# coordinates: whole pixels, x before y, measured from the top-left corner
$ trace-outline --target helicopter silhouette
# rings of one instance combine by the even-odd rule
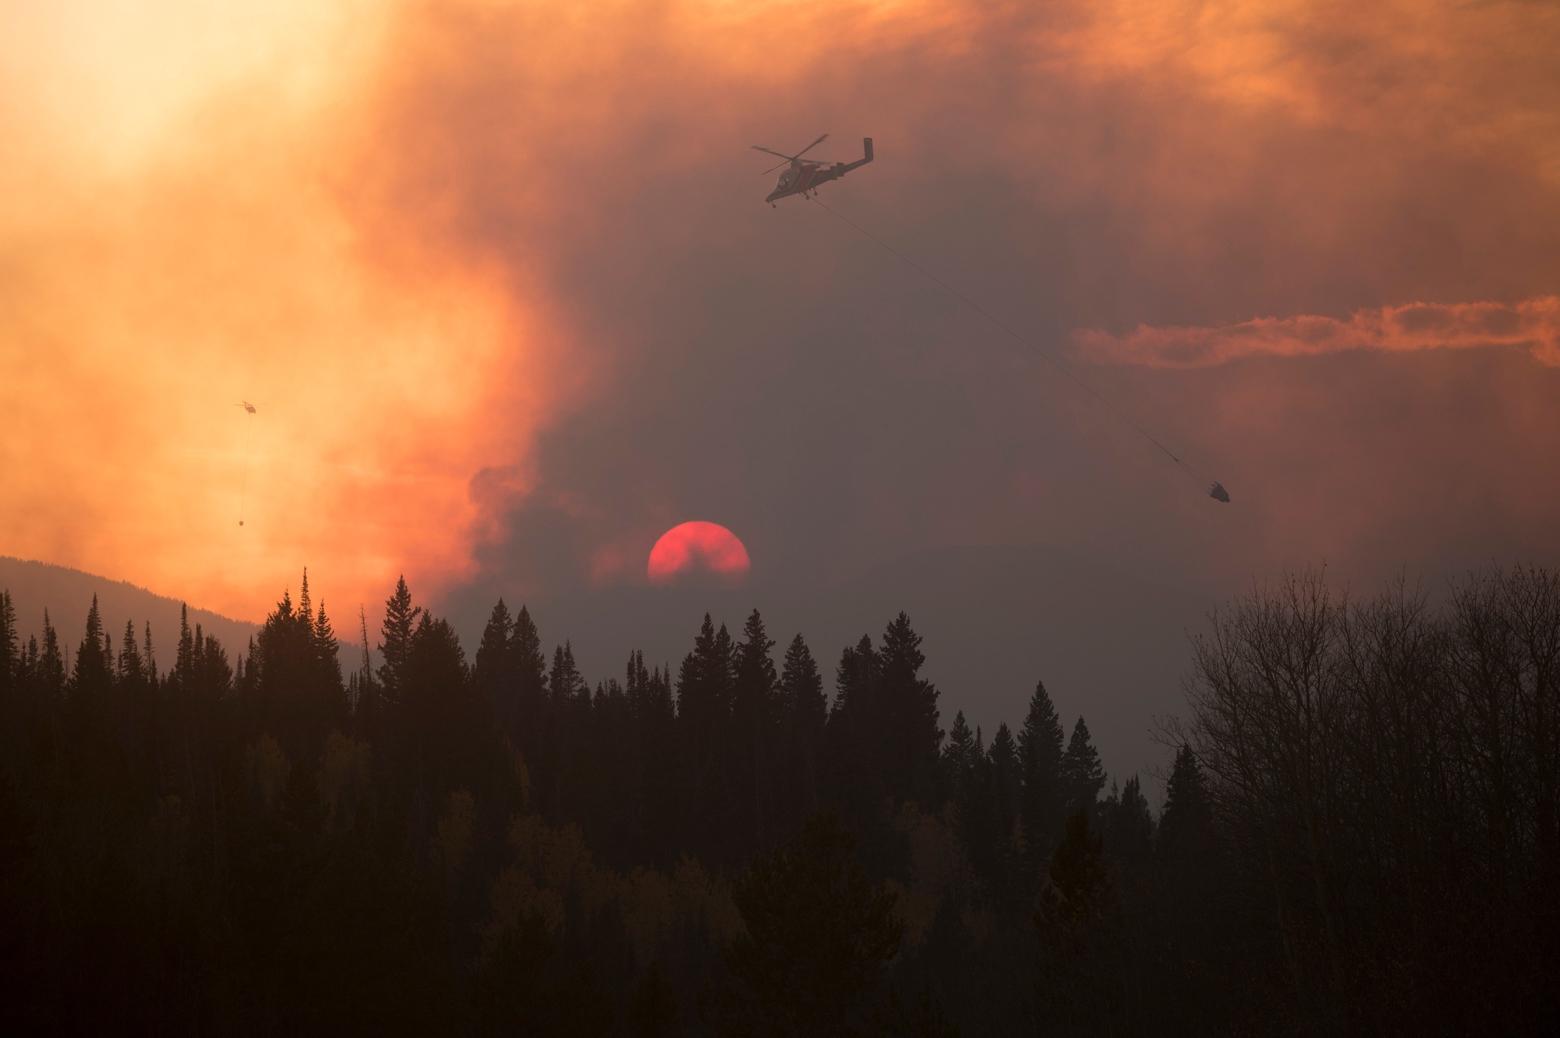
[[[826,139],[829,134],[823,134],[796,154],[788,155],[757,145],[751,146],[756,150],[779,157],[785,161],[763,172],[767,174],[784,166],[788,167],[781,173],[774,189],[765,199],[773,207],[777,200],[794,195],[810,197],[822,183],[840,178],[850,171],[874,160],[873,140],[869,137],[863,139],[864,155],[862,159],[849,163],[802,159],[801,156]]]

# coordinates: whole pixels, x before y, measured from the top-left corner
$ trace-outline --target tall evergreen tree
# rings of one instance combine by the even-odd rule
[[[1167,785],[1167,797],[1160,823],[1156,850],[1162,857],[1171,860],[1193,855],[1201,848],[1211,823],[1209,804],[1200,767],[1195,754],[1189,746],[1182,745],[1177,751]]]
[[[1060,831],[1066,800],[1061,774],[1063,751],[1063,729],[1057,712],[1044,684],[1041,680],[1036,686],[1028,705],[1025,720],[1018,737],[1018,744],[1022,782],[1021,818],[1026,856],[1026,871],[1031,878],[1038,878],[1049,863],[1051,850]]]
[[[102,625],[97,598],[94,594],[87,618],[83,640],[78,648],[72,678],[72,685],[77,699],[89,703],[100,703],[106,698],[112,681],[113,664],[106,642],[106,634]]]
[[[886,791],[888,782],[881,760],[884,755],[878,744],[883,735],[878,706],[878,688],[880,684],[880,661],[869,636],[864,634],[856,646],[844,648],[836,668],[835,690],[825,734],[825,769],[829,803],[839,810],[846,823],[859,831],[876,812]]]
[[[143,658],[138,648],[133,621],[127,621],[117,661],[116,675],[122,686],[137,687],[145,683],[146,675]]]
[[[473,745],[479,724],[476,698],[470,688],[464,653],[454,629],[447,621],[422,610],[407,650],[400,679],[401,705],[409,744],[415,748],[414,762],[421,785],[435,795],[433,803],[440,803],[451,789],[476,790],[479,778]]]
[[[306,566],[302,573],[299,601],[297,607],[297,612],[304,622],[312,629],[314,621],[312,602]]]
[[[844,649],[836,669],[835,695],[830,712],[831,722],[836,716],[847,720],[852,716],[868,716],[871,711],[880,669],[878,656],[868,635],[864,635],[855,646]]]
[[[1098,753],[1092,744],[1084,718],[1080,716],[1076,723],[1061,763],[1062,784],[1067,796],[1068,815],[1081,811],[1092,812],[1106,780]]]
[[[312,626],[312,639],[322,687],[330,690],[339,689],[342,685],[342,676],[339,658],[339,643],[326,612],[325,603],[322,598]]]
[[[678,730],[681,804],[684,816],[681,828],[686,845],[707,857],[717,858],[738,810],[735,796],[724,780],[725,747],[730,735],[732,668],[730,638],[724,625],[716,629],[709,614],[705,614],[693,651],[683,659],[677,680]]]
[[[670,683],[659,667],[647,673],[642,652],[636,652],[630,664],[629,702],[635,720],[638,785],[641,791],[642,817],[639,827],[640,844],[646,849],[646,860],[667,861],[680,849],[679,780],[676,716]]]
[[[145,669],[150,681],[155,684],[159,678],[149,621],[146,621],[143,628],[143,642],[142,651]]]
[[[186,603],[181,603],[179,639],[177,645],[175,663],[171,677],[173,687],[187,695],[192,692],[194,677],[194,658],[195,648],[194,637],[188,621],[188,608]],[[291,615],[291,602],[288,598],[288,611]]]
[[[43,638],[41,649],[34,654],[35,662],[31,668],[37,688],[47,701],[54,702],[63,696],[65,688],[65,665],[56,630],[52,624],[46,608],[43,617]]]
[[[949,796],[956,805],[962,803],[973,770],[975,750],[975,735],[966,722],[963,712],[958,710],[942,752],[944,783]]]
[[[404,576],[399,577],[395,590],[386,602],[386,614],[382,626],[379,648],[382,660],[378,673],[381,696],[391,703],[398,703],[402,695],[402,684],[413,638],[422,609],[412,604],[412,598]]]
[[[589,687],[577,667],[570,640],[555,648],[552,666],[548,676],[549,695],[555,704],[567,704],[588,701]]]
[[[933,806],[938,796],[939,753],[944,732],[939,725],[938,689],[919,674],[926,657],[920,650],[921,637],[912,629],[908,616],[902,611],[886,628],[880,652],[881,673],[879,745],[888,752],[883,762],[889,777],[889,794]]]
[[[11,596],[8,590],[0,591],[0,701],[12,694],[16,686],[21,662],[20,658],[15,613]]]
[[[214,702],[225,697],[232,685],[234,674],[225,650],[213,635],[205,634],[203,640],[203,646],[198,656],[198,665],[196,673],[196,687],[199,695],[208,702]],[[339,669],[333,672],[329,668],[321,667],[324,672],[318,686],[322,694],[333,701],[339,686]]]
[[[1147,864],[1153,853],[1153,821],[1147,801],[1142,793],[1139,779],[1134,775],[1109,799],[1104,828],[1105,845],[1112,857],[1132,867],[1139,867]]]
[[[732,851],[735,860],[745,860],[757,847],[768,842],[775,824],[773,803],[778,783],[776,750],[778,678],[771,654],[775,642],[769,638],[759,611],[754,609],[745,623],[742,639],[733,647],[732,735],[726,742],[725,769],[734,794],[740,825],[734,832],[741,835]]]
[[[551,668],[548,674],[548,696],[545,710],[547,734],[538,768],[542,789],[549,794],[543,801],[551,816],[559,818],[579,817],[582,791],[574,776],[586,767],[581,756],[587,752],[587,731],[590,718],[589,686],[577,668],[570,640],[566,641],[555,648]]]
[[[819,669],[802,636],[799,632],[787,648],[779,681],[781,708],[785,723],[788,770],[796,781],[786,798],[789,808],[785,814],[785,824],[789,828],[818,810],[821,761],[828,706]]]
[[[542,740],[545,736],[544,726],[546,690],[546,660],[538,630],[526,606],[522,605],[514,623],[510,642],[509,665],[513,683],[514,708],[509,735],[526,760],[534,767],[538,758]]]
[[[1006,723],[1000,723],[987,755],[989,770],[989,784],[987,794],[990,798],[993,821],[992,839],[994,843],[993,863],[995,870],[994,882],[1000,891],[1008,891],[1017,860],[1020,828],[1021,767],[1016,743]]]
[[[355,713],[369,722],[362,726],[365,730],[373,730],[371,717],[377,693],[374,680],[366,622],[366,611],[360,603],[360,634],[361,664],[357,676],[357,694],[351,705]]]
[[[511,640],[515,623],[501,596],[492,610],[482,633],[474,664],[474,677],[479,690],[492,701],[507,730],[512,729],[513,697],[511,670]]]
[[[290,758],[314,760],[327,731],[345,726],[345,691],[342,686],[334,636],[328,627],[321,633],[313,619],[294,607],[289,592],[283,598],[261,627],[247,665],[249,708],[254,711],[262,730],[274,734]],[[187,694],[209,701],[223,691],[213,685],[213,672],[203,659],[205,642],[198,626],[187,654],[181,645],[187,676],[179,680]]]

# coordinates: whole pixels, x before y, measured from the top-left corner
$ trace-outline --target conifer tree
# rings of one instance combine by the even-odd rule
[[[820,671],[800,632],[787,648],[779,681],[781,707],[785,721],[788,756],[799,785],[788,798],[790,807],[785,820],[788,827],[818,810],[821,757],[828,709]]]
[[[395,589],[386,603],[386,614],[382,625],[380,649],[382,661],[378,674],[382,697],[392,703],[400,702],[402,694],[402,685],[413,638],[422,609],[413,605],[411,595],[403,575],[399,578]]]
[[[1106,845],[1112,856],[1133,866],[1145,865],[1153,851],[1153,821],[1147,801],[1142,793],[1139,779],[1135,775],[1111,798],[1105,829]]]
[[[736,822],[737,798],[725,780],[724,767],[731,715],[732,666],[730,637],[724,625],[717,629],[706,612],[693,649],[683,660],[677,680],[679,789],[683,816],[682,830],[686,844],[709,857],[716,857],[729,845],[725,835]]]
[[[831,721],[837,716],[847,720],[853,716],[865,716],[870,713],[879,673],[879,659],[869,636],[864,634],[856,646],[844,649],[836,669],[835,695],[830,712]]]
[[[1200,847],[1210,823],[1209,805],[1201,771],[1195,754],[1189,746],[1182,745],[1177,751],[1167,785],[1167,797],[1160,823],[1156,850],[1164,858],[1173,860],[1196,852]]]
[[[26,645],[20,652],[16,683],[19,689],[33,689],[33,682],[37,679],[41,658],[41,652],[36,635],[30,635]]]
[[[577,668],[570,640],[566,640],[561,646],[556,647],[551,670],[548,676],[548,690],[554,705],[588,702],[589,687]]]
[[[706,612],[693,651],[686,656],[679,672],[676,692],[679,721],[691,732],[704,739],[713,739],[722,734],[730,714],[731,674],[730,639],[723,624],[717,632],[710,615]]]
[[[117,661],[117,678],[122,685],[132,688],[140,687],[145,681],[144,661],[138,648],[134,628],[133,621],[127,621]]]
[[[272,733],[292,759],[314,759],[327,732],[345,722],[345,694],[341,682],[336,640],[327,620],[323,629],[293,605],[290,594],[286,593],[264,622],[249,658],[246,673],[246,693],[264,731]],[[206,642],[198,625],[188,655],[189,678],[180,680],[188,692],[208,701],[220,696],[227,678],[225,658],[220,667],[210,666],[204,658]]]
[[[32,669],[40,692],[50,701],[56,701],[63,695],[65,687],[65,667],[56,629],[52,624],[46,609],[43,620],[43,640],[41,648],[35,655],[36,663]]]
[[[514,710],[510,735],[527,760],[534,761],[537,757],[541,740],[544,736],[543,723],[546,694],[546,660],[537,628],[526,606],[522,605],[513,625],[509,650],[509,665],[513,680]]]
[[[366,733],[373,730],[373,716],[377,691],[375,687],[366,624],[366,611],[360,603],[360,630],[361,666],[356,676],[355,693],[350,704],[355,716],[355,721]]]
[[[938,689],[919,674],[926,657],[920,650],[921,637],[912,629],[908,616],[902,611],[886,628],[879,656],[881,663],[880,717],[874,719],[882,727],[877,737],[888,752],[884,763],[889,779],[889,794],[931,806],[937,801],[939,753],[944,732],[939,725]]]
[[[1063,728],[1043,681],[1039,681],[1030,699],[1024,723],[1017,738],[1022,778],[1021,819],[1027,858],[1026,869],[1030,877],[1038,877],[1049,861],[1051,849],[1060,830],[1065,801],[1061,775],[1061,763],[1063,755]]]
[[[767,841],[773,824],[773,802],[778,781],[774,734],[777,730],[776,704],[778,679],[771,654],[775,642],[769,638],[759,611],[755,608],[745,623],[742,639],[733,648],[733,687],[731,736],[726,742],[726,769],[742,824],[738,830],[746,833],[745,839],[738,840],[733,854],[738,861],[744,859],[761,843]]]
[[[506,729],[510,727],[513,690],[510,686],[511,639],[513,634],[514,622],[501,596],[492,610],[483,631],[475,659],[475,677],[479,690],[499,708],[499,715],[505,722]]]
[[[638,738],[637,751],[644,817],[640,830],[643,841],[653,859],[670,858],[679,835],[679,780],[676,718],[670,682],[659,666],[646,675],[642,652],[636,652],[634,666],[636,691],[629,696]]]
[[[341,687],[342,677],[339,659],[339,643],[326,612],[325,603],[322,599],[312,626],[312,638],[319,674],[319,680],[322,687],[332,691]]]
[[[155,658],[152,638],[149,621],[145,621],[143,630],[144,636],[142,651],[144,666],[149,682],[156,684],[159,677]]]
[[[306,625],[312,628],[314,620],[307,568],[304,567],[301,580],[300,596],[296,611]]]
[[[181,603],[180,629],[175,662],[171,678],[174,687],[187,696],[193,691],[194,671],[194,638],[188,622],[188,609],[186,603]],[[288,598],[289,615],[292,607]]]
[[[863,635],[857,645],[843,649],[835,674],[835,692],[825,733],[825,769],[828,798],[841,812],[847,823],[858,828],[874,813],[880,802],[888,781],[881,763],[883,755],[878,742],[884,734],[878,721],[877,696],[880,675],[879,659],[869,636]]]
[[[473,737],[479,726],[476,698],[470,688],[464,653],[455,631],[447,621],[422,610],[405,657],[400,686],[403,739],[416,749],[413,759],[414,770],[423,785],[441,799],[455,788],[476,789],[477,781],[473,772],[477,761]]]
[[[1092,744],[1084,718],[1080,714],[1061,762],[1062,785],[1067,797],[1068,815],[1081,811],[1092,812],[1105,782],[1105,777],[1098,753]]]
[[[942,751],[945,788],[955,804],[961,803],[971,776],[975,751],[975,735],[966,722],[963,712],[959,710],[956,715],[945,746]]]
[[[232,686],[233,674],[226,652],[214,636],[207,633],[204,637],[203,647],[198,655],[197,684],[201,695],[212,701],[221,699]],[[327,685],[324,690],[329,693],[331,686]]]
[[[0,701],[9,696],[16,687],[20,666],[19,647],[17,635],[16,618],[11,596],[8,590],[0,591]]]
[[[1015,852],[1015,838],[1018,833],[1021,789],[1021,769],[1016,743],[1006,723],[1000,723],[987,755],[990,771],[990,786],[988,794],[992,802],[996,864],[1000,873],[997,880],[1004,885],[1012,866]]]
[[[105,637],[96,595],[94,594],[87,618],[83,640],[77,652],[72,682],[76,699],[88,702],[101,702],[106,696],[112,681],[112,662],[105,644]]]

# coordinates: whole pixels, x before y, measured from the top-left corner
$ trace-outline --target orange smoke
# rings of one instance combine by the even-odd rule
[[[1121,336],[1095,330],[1078,333],[1077,340],[1088,359],[1106,363],[1185,368],[1213,366],[1252,356],[1305,357],[1350,350],[1413,351],[1435,349],[1522,348],[1544,365],[1560,366],[1560,296],[1544,296],[1515,303],[1475,302],[1448,304],[1413,303],[1358,311],[1345,320],[1317,315],[1259,318],[1217,327],[1153,327],[1142,325]]]
[[[479,467],[517,463],[550,404],[544,365],[535,348],[541,311],[480,263],[383,256],[350,209],[355,143],[341,130],[370,59],[343,68],[282,71],[261,60],[250,81],[162,85],[185,103],[147,113],[128,82],[137,131],[111,147],[20,120],[26,159],[0,176],[0,316],[3,356],[0,406],[13,433],[0,440],[0,552],[61,563],[139,583],[232,615],[255,618],[311,563],[317,588],[340,612],[382,600],[400,571],[421,584],[458,578],[469,565],[469,538],[477,514],[467,484]],[[115,99],[77,83],[94,106]],[[297,96],[286,96],[298,76],[308,81]],[[258,407],[252,418],[236,405],[244,399]]]

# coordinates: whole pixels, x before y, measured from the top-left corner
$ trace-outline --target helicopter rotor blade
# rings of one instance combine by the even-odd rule
[[[787,165],[789,165],[791,160],[787,160],[765,170],[761,175],[767,175]]]
[[[777,151],[762,146],[752,145],[753,149],[784,159],[788,161],[792,160],[795,156],[786,155]]]
[[[807,146],[797,153],[791,158],[798,158],[826,139],[830,136],[826,133],[821,135]]]

